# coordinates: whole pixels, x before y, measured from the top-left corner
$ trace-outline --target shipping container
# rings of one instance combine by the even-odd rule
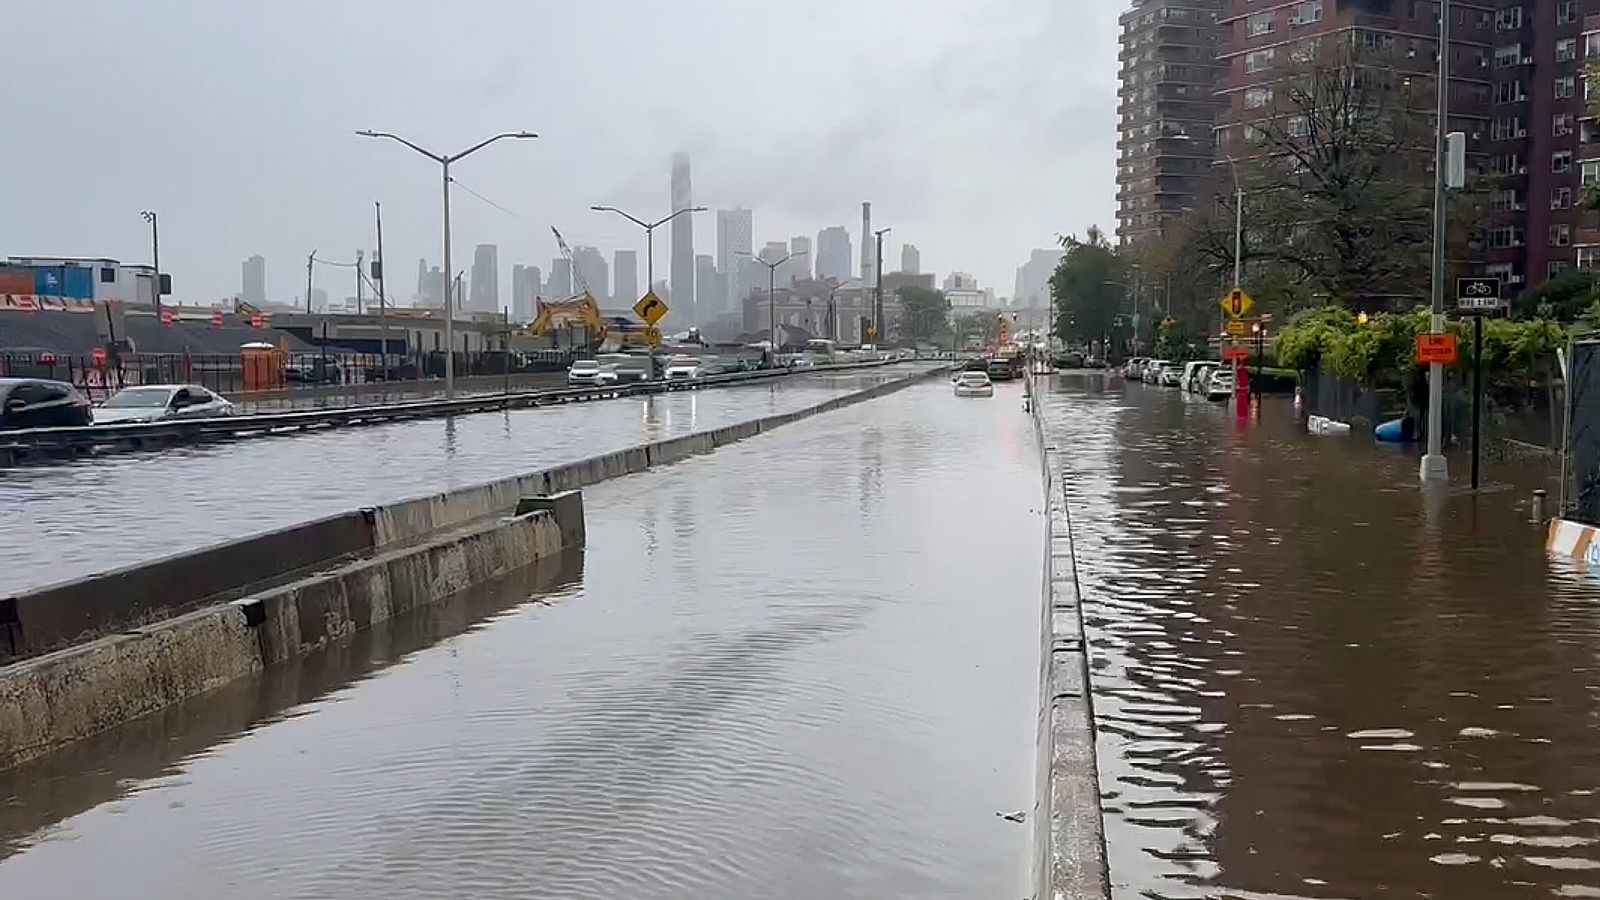
[[[64,266],[34,267],[33,294],[44,297],[62,297],[88,300],[94,298],[94,268]],[[65,277],[65,291],[61,286]]]
[[[35,283],[35,276],[33,271],[25,268],[9,266],[0,266],[0,295],[29,295],[34,293]]]

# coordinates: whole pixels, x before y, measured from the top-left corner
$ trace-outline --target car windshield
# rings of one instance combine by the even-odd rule
[[[153,408],[166,406],[172,393],[169,388],[131,388],[120,391],[103,402],[103,408]]]
[[[571,367],[573,371],[594,371],[600,369],[600,364],[594,360],[580,360],[574,362]]]
[[[983,383],[988,381],[987,377],[984,373],[978,372],[964,372],[962,378],[966,382]]]

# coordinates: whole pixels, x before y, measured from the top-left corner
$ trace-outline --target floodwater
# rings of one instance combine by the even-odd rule
[[[1044,541],[1038,449],[1016,385],[1003,385],[992,400],[960,400],[940,378],[888,397],[804,421],[685,462],[587,488],[588,548],[578,566],[548,567],[375,630],[335,653],[316,655],[88,741],[43,762],[0,775],[0,897],[51,898],[600,898],[1018,898],[1026,895],[1032,826],[996,815],[1032,808]]]
[[[870,370],[789,377],[748,385],[635,397],[555,407],[523,409],[115,455],[55,465],[0,470],[0,518],[8,538],[0,541],[0,597],[370,505],[430,494],[536,470],[648,442],[804,408],[908,373],[911,363]]]
[[[1600,582],[1543,552],[1543,529],[1527,522],[1526,499],[1543,467],[1528,462],[1491,465],[1481,497],[1464,490],[1466,459],[1452,458],[1457,485],[1444,495],[1423,494],[1416,484],[1417,457],[1357,438],[1317,438],[1294,432],[1288,403],[1269,400],[1258,422],[1240,421],[1228,407],[1137,384],[1104,390],[1097,381],[1068,377],[1045,400],[1051,439],[1062,450],[1090,647],[1111,874],[1117,898],[1471,898],[1600,897]]]

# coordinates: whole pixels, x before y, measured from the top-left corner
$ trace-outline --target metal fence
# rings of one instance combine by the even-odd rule
[[[382,383],[400,389],[444,376],[445,353],[437,351],[386,355],[313,350],[271,356],[268,376],[263,378],[261,361],[242,354],[179,354],[67,355],[48,353],[0,353],[0,377],[26,377],[68,381],[96,401],[128,385],[180,383],[197,384],[227,396],[236,397]],[[491,351],[455,354],[455,372],[458,377],[507,375],[564,371],[579,354],[570,348],[521,351]]]
[[[1600,525],[1600,340],[1585,340],[1573,343],[1569,362],[1570,402],[1566,410],[1568,441],[1568,450],[1562,458],[1562,515],[1592,525]]]

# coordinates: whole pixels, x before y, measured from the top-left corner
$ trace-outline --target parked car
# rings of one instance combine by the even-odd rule
[[[568,370],[567,380],[568,386],[594,386],[599,384],[602,365],[598,360],[590,359],[582,359],[573,361]]]
[[[1183,372],[1183,364],[1172,362],[1165,362],[1158,372],[1158,384],[1164,387],[1177,387],[1180,383]]]
[[[597,359],[601,367],[601,372],[597,379],[597,384],[624,384],[648,381],[655,379],[656,361],[652,356],[637,354],[605,354]]]
[[[1215,361],[1196,361],[1185,364],[1181,383],[1181,387],[1189,393],[1201,393],[1203,389],[1203,379],[1220,364]]]
[[[1171,365],[1168,361],[1162,360],[1148,360],[1142,369],[1141,374],[1141,378],[1145,383],[1154,384],[1158,384],[1161,371],[1163,367]]]
[[[987,372],[970,370],[961,372],[955,380],[954,385],[955,396],[980,397],[988,397],[993,395],[994,389]]]
[[[1219,367],[1211,372],[1206,382],[1205,395],[1209,400],[1225,400],[1232,396],[1236,389],[1235,376],[1232,369]]]
[[[91,404],[70,383],[40,379],[0,378],[0,431],[42,427],[83,426],[94,424]]]
[[[703,376],[702,361],[697,357],[685,355],[678,355],[668,358],[664,372],[664,377],[670,381],[694,380]]]
[[[1144,367],[1149,359],[1142,357],[1132,357],[1124,364],[1124,377],[1132,379],[1141,379]]]
[[[97,424],[148,422],[178,419],[197,419],[234,415],[234,405],[226,399],[199,385],[164,384],[127,387],[115,393],[97,407],[94,417]]]

